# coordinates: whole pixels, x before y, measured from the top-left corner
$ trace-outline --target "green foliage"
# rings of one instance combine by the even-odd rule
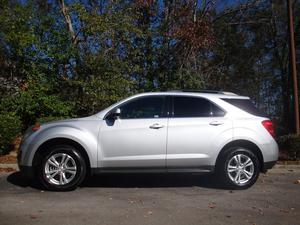
[[[66,8],[62,10],[61,1],[36,1],[30,0],[20,1],[0,0],[0,114],[4,115],[12,113],[21,120],[23,130],[37,121],[41,122],[70,117],[80,117],[95,113],[121,99],[138,92],[167,90],[168,89],[219,89],[231,91],[252,97],[260,108],[268,109],[267,113],[276,118],[282,127],[287,128],[283,133],[291,130],[291,98],[287,44],[286,13],[284,2],[274,2],[269,0],[257,1],[245,1],[245,5],[230,1],[228,10],[209,1],[121,1],[96,0],[90,1],[63,1]],[[299,30],[299,3],[295,1],[295,31]]]
[[[300,137],[299,135],[295,135],[291,134],[290,135],[286,135],[279,137],[277,141],[279,146],[279,149],[283,152],[288,154],[289,159],[294,160],[299,160],[300,158]]]
[[[36,80],[29,78],[23,90],[21,88],[15,95],[11,96],[1,99],[0,104],[0,113],[5,113],[14,112],[22,120],[24,128],[36,122],[38,118],[40,118],[52,116],[57,117],[68,117],[72,116],[73,103],[62,99],[55,91],[55,85],[50,85],[50,82],[46,82],[42,79]]]
[[[11,149],[11,143],[13,139],[17,137],[20,133],[22,124],[20,118],[12,113],[7,113],[3,114],[0,114],[0,155],[8,153]]]

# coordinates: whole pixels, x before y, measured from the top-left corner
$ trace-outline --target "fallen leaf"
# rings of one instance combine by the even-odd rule
[[[285,209],[280,209],[280,212],[287,213],[289,213],[289,211]]]
[[[17,157],[12,155],[3,155],[5,156],[0,156],[0,163],[3,164],[12,164],[17,163]]]
[[[147,217],[153,214],[153,212],[152,211],[148,211],[146,214],[146,215],[143,216],[146,217]]]
[[[212,209],[216,208],[216,204],[213,202],[211,203],[209,203],[208,207]]]
[[[37,219],[37,216],[35,215],[30,215],[30,219]]]
[[[14,172],[17,170],[13,168],[0,168],[0,173],[7,173]]]
[[[297,180],[293,183],[296,184],[300,184],[300,180]]]

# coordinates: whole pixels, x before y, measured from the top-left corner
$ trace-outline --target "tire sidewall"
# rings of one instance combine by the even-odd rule
[[[51,148],[45,156],[43,157],[42,162],[39,168],[38,169],[39,179],[44,187],[49,190],[56,191],[67,191],[76,189],[77,186],[82,182],[85,177],[86,173],[86,165],[84,160],[79,152],[74,148],[70,146],[63,145],[59,145]],[[48,159],[53,155],[57,154],[58,153],[65,153],[69,155],[74,159],[77,169],[76,175],[70,183],[63,185],[56,185],[48,182],[46,177],[45,170],[45,165]]]
[[[259,176],[260,170],[260,166],[258,158],[252,151],[243,147],[237,147],[233,148],[230,148],[226,153],[224,159],[226,160],[223,160],[220,173],[222,177],[225,184],[230,187],[236,189],[246,189],[250,187],[255,183]],[[252,161],[254,165],[254,173],[251,179],[247,182],[243,184],[237,184],[231,180],[227,172],[227,169],[229,161],[233,156],[237,155],[238,154],[243,154],[249,157]]]

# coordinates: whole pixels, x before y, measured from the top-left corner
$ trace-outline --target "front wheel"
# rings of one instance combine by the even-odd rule
[[[255,183],[259,176],[260,166],[259,161],[256,155],[251,151],[247,149],[243,148],[233,148],[228,150],[224,156],[220,161],[220,165],[218,167],[219,176],[225,185],[231,188],[238,189],[245,189],[251,187]]]
[[[75,189],[83,180],[86,174],[86,165],[84,160],[79,151],[71,146],[59,145],[61,146],[55,146],[49,150],[47,155],[43,157],[41,165],[38,169],[39,179],[40,181],[48,190],[63,191]]]

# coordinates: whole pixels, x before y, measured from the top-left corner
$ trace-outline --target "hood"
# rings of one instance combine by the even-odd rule
[[[90,121],[99,120],[99,118],[95,115],[93,115],[91,116],[79,118],[75,118],[60,120],[54,121],[43,123],[41,124],[44,125],[51,125],[59,123],[70,123],[80,121]]]

